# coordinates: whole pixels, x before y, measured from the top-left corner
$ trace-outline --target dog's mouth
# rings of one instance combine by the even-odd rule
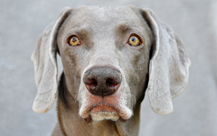
[[[125,122],[126,120],[122,118],[119,114],[118,110],[112,106],[104,102],[99,104],[98,104],[92,107],[89,112],[89,116],[88,117],[84,119],[87,123],[91,122],[91,120],[96,121],[109,120],[116,121],[120,120],[121,122]]]

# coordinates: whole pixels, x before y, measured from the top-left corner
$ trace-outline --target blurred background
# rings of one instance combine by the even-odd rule
[[[31,107],[37,90],[34,79],[34,69],[30,57],[34,49],[39,36],[45,27],[57,18],[62,8],[68,6],[73,8],[82,5],[114,6],[121,5],[133,5],[137,7],[150,9],[164,22],[170,26],[179,36],[185,44],[186,51],[192,62],[190,69],[190,74],[189,83],[185,91],[179,96],[173,99],[174,108],[174,112],[166,116],[158,115],[152,111],[147,96],[142,104],[141,115],[140,136],[217,136],[217,0],[90,0],[26,0],[1,0],[0,3],[0,136],[49,136],[51,133],[57,121],[56,112],[56,105],[48,112],[44,114],[34,113]],[[59,73],[61,73],[61,65],[59,65]]]

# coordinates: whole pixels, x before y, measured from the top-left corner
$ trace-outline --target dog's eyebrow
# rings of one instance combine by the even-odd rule
[[[118,26],[116,31],[120,33],[124,34],[131,30],[131,27],[124,23],[123,23]]]
[[[80,29],[76,31],[76,32],[80,38],[88,38],[89,36],[89,31],[87,29],[83,28]]]
[[[72,35],[75,35],[82,39],[86,39],[86,40],[90,38],[90,33],[88,29],[86,28],[74,28],[70,30],[69,30],[66,35],[66,37],[68,37]]]

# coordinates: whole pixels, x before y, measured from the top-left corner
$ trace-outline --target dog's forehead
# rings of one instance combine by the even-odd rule
[[[135,26],[142,23],[141,19],[142,21],[141,15],[134,10],[135,9],[129,6],[127,7],[93,7],[83,6],[85,7],[80,7],[72,10],[72,12],[69,17],[68,16],[67,22],[71,24],[72,28],[74,25],[74,27],[78,26],[81,27],[82,25],[85,26],[90,26],[96,28],[104,26],[105,27],[108,29],[108,27],[113,27],[118,25],[119,24],[127,24],[130,26]]]

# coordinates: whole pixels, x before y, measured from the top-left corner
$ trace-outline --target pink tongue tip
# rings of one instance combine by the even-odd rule
[[[84,119],[86,123],[90,123],[91,121],[91,117],[89,115],[89,117]]]

